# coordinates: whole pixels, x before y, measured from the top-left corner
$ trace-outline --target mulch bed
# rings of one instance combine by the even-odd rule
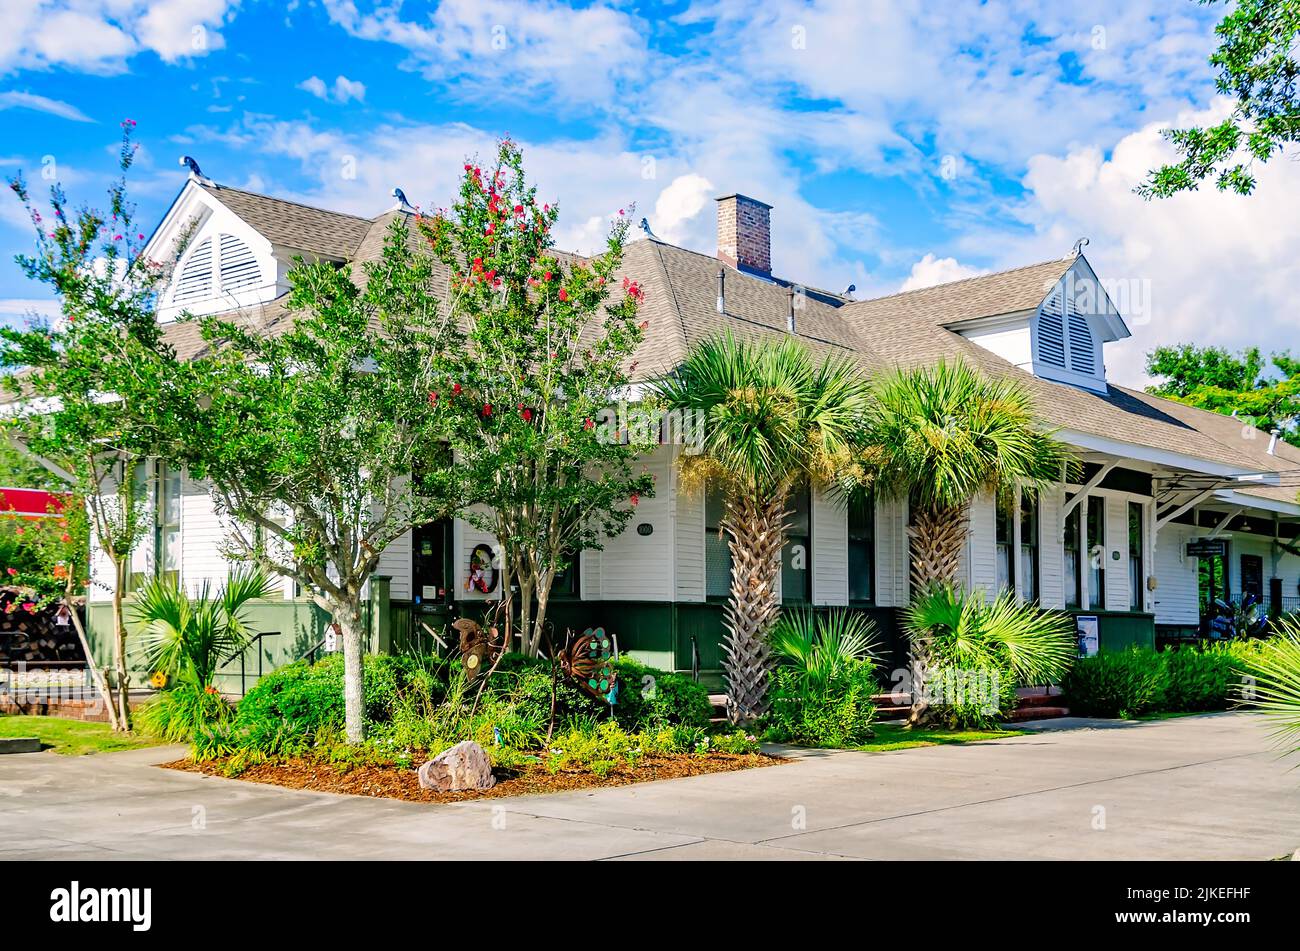
[[[332,765],[305,758],[296,758],[250,766],[238,775],[237,779],[298,789],[435,803],[563,792],[580,789],[609,787],[785,764],[788,760],[763,754],[712,754],[706,755],[683,755],[643,758],[635,767],[621,764],[602,777],[588,771],[563,771],[553,774],[540,764],[520,770],[496,770],[497,784],[489,790],[439,793],[421,788],[415,770],[389,766],[355,766],[342,773]],[[181,760],[163,764],[164,768],[224,777],[222,760],[199,763]]]

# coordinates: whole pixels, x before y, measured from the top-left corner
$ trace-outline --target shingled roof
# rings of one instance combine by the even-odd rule
[[[213,183],[203,182],[200,186],[256,231],[275,244],[285,248],[338,259],[352,258],[371,227],[371,219],[322,209]]]

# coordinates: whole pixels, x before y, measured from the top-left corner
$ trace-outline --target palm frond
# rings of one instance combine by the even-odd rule
[[[1245,702],[1263,711],[1275,725],[1274,738],[1289,753],[1300,752],[1300,624],[1292,619],[1280,619],[1274,623],[1275,636],[1266,641],[1259,654],[1251,663],[1255,680],[1253,688],[1244,698]]]

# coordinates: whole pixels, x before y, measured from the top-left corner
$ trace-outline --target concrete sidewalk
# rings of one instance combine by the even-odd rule
[[[431,805],[299,791],[159,769],[150,765],[182,754],[176,747],[73,758],[44,753],[0,757],[0,859],[279,859],[284,858],[479,859],[488,858],[661,859],[1005,858],[1022,859],[1273,859],[1300,848],[1300,773],[1269,749],[1267,723],[1256,714],[1229,713],[1095,728],[1085,720],[999,741],[874,754],[807,751],[792,765],[591,791],[448,805]]]

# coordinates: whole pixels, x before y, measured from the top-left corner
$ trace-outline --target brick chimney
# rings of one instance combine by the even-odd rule
[[[771,275],[771,254],[770,211],[772,206],[740,194],[731,194],[718,198],[717,257],[733,267],[765,275]]]

